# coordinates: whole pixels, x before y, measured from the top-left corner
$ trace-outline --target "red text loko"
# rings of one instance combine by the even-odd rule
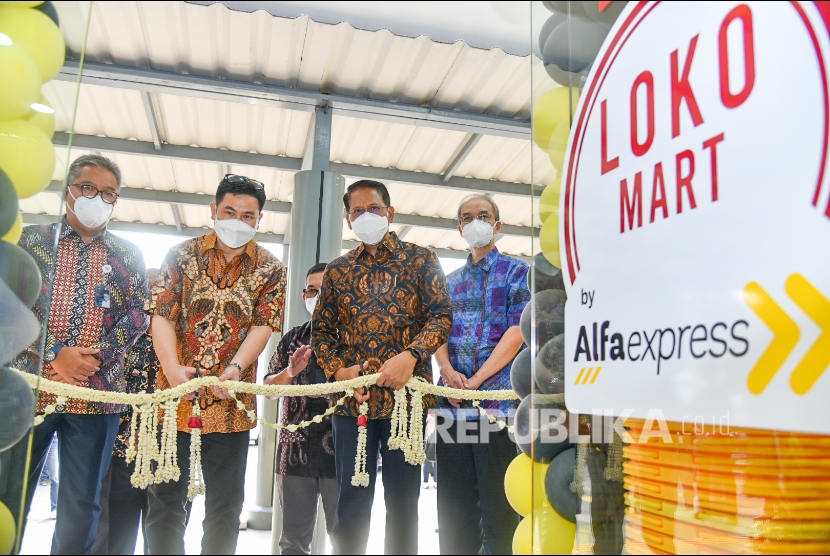
[[[718,169],[718,147],[725,139],[725,134],[721,132],[693,145],[687,145],[668,160],[664,160],[620,180],[620,234],[643,226],[644,214],[648,224],[694,208],[703,201],[717,203],[719,196]],[[717,38],[719,96],[724,108],[733,109],[744,104],[752,92],[755,82],[755,60],[752,13],[747,5],[741,4],[729,12],[721,23]],[[700,35],[692,36],[684,56],[677,48],[669,55],[670,77],[671,139],[682,138],[681,111],[685,111],[690,117],[693,129],[705,122],[690,76]],[[645,70],[636,77],[631,86],[629,107],[630,123],[630,148],[633,155],[639,158],[650,152],[654,143],[656,126],[655,99],[656,91],[665,89],[656,86],[652,71]],[[728,31],[733,24],[741,27],[744,78],[739,87],[730,84],[729,50]],[[608,132],[608,102],[606,98],[600,102],[601,136],[601,176],[619,168],[620,158],[609,153]],[[708,162],[709,172],[699,171],[701,159]]]

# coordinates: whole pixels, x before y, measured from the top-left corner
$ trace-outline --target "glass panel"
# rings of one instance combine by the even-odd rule
[[[0,2],[0,74],[4,83],[0,103],[0,276],[0,443],[0,554],[20,552],[26,500],[34,494],[39,477],[30,477],[29,470],[42,465],[47,452],[41,449],[33,459],[30,455],[34,437],[33,416],[38,405],[40,375],[44,360],[44,348],[51,347],[42,330],[49,320],[49,300],[55,255],[54,233],[48,233],[58,222],[62,212],[65,177],[71,156],[71,141],[80,82],[79,78],[91,6],[90,2]],[[45,499],[36,501],[33,511],[38,520],[48,520],[52,509],[47,488]],[[48,481],[57,481],[56,468],[47,464]],[[35,526],[28,531],[30,536],[51,538]],[[48,544],[40,544],[40,551],[50,550]],[[26,378],[15,370],[28,373]]]
[[[531,2],[532,80],[532,165],[533,183],[544,184],[543,189],[533,191],[533,219],[538,233],[534,239],[532,268],[531,339],[528,358],[532,369],[528,395],[522,402],[517,415],[517,433],[529,432],[529,440],[522,448],[533,460],[531,499],[533,511],[520,525],[514,542],[535,553],[620,553],[622,548],[622,479],[608,472],[616,461],[609,456],[619,446],[601,443],[602,421],[592,422],[590,417],[568,413],[564,403],[564,327],[566,294],[563,273],[567,275],[566,247],[560,240],[564,214],[559,203],[567,183],[569,160],[569,139],[586,79],[604,40],[625,2],[563,2]],[[582,381],[589,383],[596,378],[599,368],[586,368]]]

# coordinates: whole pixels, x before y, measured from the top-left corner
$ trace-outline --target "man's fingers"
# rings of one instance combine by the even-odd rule
[[[82,355],[94,355],[99,353],[101,349],[95,348],[81,347],[77,348],[78,352]]]

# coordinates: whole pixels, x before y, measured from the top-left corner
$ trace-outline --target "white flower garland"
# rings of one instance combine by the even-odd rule
[[[402,449],[408,442],[406,400],[407,402],[407,389],[404,387],[394,392],[394,403],[390,425],[390,436],[388,442],[388,449],[393,450]]]
[[[367,451],[368,403],[364,402],[359,405],[359,413],[357,430],[358,436],[354,466],[354,473],[350,483],[354,486],[368,487],[370,483],[370,476],[366,469]]]
[[[308,385],[260,385],[234,381],[219,382],[218,377],[200,377],[173,388],[152,393],[132,394],[102,391],[57,382],[15,370],[32,388],[57,395],[55,403],[48,406],[34,420],[35,427],[70,398],[133,406],[133,412],[127,456],[127,463],[135,461],[135,469],[130,482],[137,488],[180,479],[180,470],[177,459],[177,412],[179,401],[183,396],[212,385],[219,385],[227,389],[234,397],[236,405],[252,422],[257,420],[256,414],[235,397],[235,393],[258,394],[275,397],[286,396],[316,396],[342,392],[347,394],[324,413],[298,424],[286,425],[271,423],[259,418],[262,424],[278,430],[283,429],[294,431],[322,421],[325,417],[334,413],[353,393],[355,388],[369,387],[378,380],[379,374],[364,375],[348,381]],[[389,448],[403,450],[406,461],[412,465],[421,465],[425,459],[423,443],[423,395],[433,395],[472,400],[505,400],[518,399],[513,390],[472,391],[438,386],[413,378],[402,388],[395,392],[395,403],[393,407]],[[368,423],[368,404],[364,402],[359,407],[358,443],[352,485],[365,487],[369,486],[369,475],[366,470],[366,430]],[[191,426],[189,499],[205,492],[201,466],[201,426]],[[164,412],[159,443],[159,409]],[[193,404],[194,418],[200,418],[198,404]],[[407,407],[407,388],[410,396],[411,414]],[[477,401],[476,406],[486,414]]]

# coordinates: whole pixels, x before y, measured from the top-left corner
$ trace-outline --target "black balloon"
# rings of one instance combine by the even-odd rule
[[[547,404],[534,400],[535,396],[526,396],[520,403],[515,413],[514,426],[514,439],[522,451],[537,462],[548,463],[558,454],[570,446],[568,438],[568,414],[564,404]]]
[[[551,289],[560,290],[564,290],[564,284],[562,274],[560,269],[551,264],[543,254],[539,253],[534,257],[533,264],[534,265],[533,272],[528,272],[528,286],[530,290],[535,293]]]
[[[4,281],[11,291],[15,293],[22,303],[28,307],[32,307],[37,300],[41,292],[42,281],[40,271],[31,255],[18,246],[0,240],[0,278]]]
[[[557,335],[561,334],[564,329],[564,311],[566,296],[565,292],[561,290],[548,290],[537,293],[534,297],[525,307],[520,318],[520,328],[525,344],[531,346],[531,334],[533,327],[531,315],[532,307],[535,307],[535,317],[536,345],[541,346]]]
[[[582,0],[582,12],[590,19],[610,24],[614,22],[625,7],[627,3],[626,1],[613,1],[600,13],[598,6],[599,2],[596,0]]]
[[[0,169],[0,237],[4,236],[12,227],[18,215],[18,199],[16,190],[7,175]]]
[[[538,37],[538,41],[539,51],[541,52],[551,33],[560,23],[567,20],[567,15],[559,13],[555,13],[547,19],[540,30]]]
[[[30,429],[33,421],[34,397],[31,388],[24,379],[7,368],[0,366],[0,413],[3,417],[0,421],[0,451],[3,451],[15,445]],[[3,469],[3,473],[9,473],[8,469]]]
[[[582,89],[587,79],[587,69],[580,72],[570,72],[562,69],[552,63],[548,63],[544,67],[549,76],[559,85]]]
[[[565,392],[564,373],[564,334],[560,334],[543,345],[537,357],[536,363],[535,384],[538,392],[542,394],[561,394]]]
[[[572,491],[570,487],[574,479],[576,464],[576,448],[571,447],[565,450],[554,457],[549,466],[545,478],[545,489],[549,503],[562,517],[574,523],[576,515],[580,510],[581,501],[577,493]]]
[[[513,360],[510,371],[510,380],[512,388],[521,399],[531,393],[533,381],[531,370],[531,365],[530,350],[526,347]]]
[[[46,15],[54,22],[56,26],[60,26],[58,13],[51,1],[46,1],[34,8],[41,11]]]
[[[581,1],[546,0],[542,2],[549,10],[556,13],[573,14],[577,14],[582,15],[584,7]]]
[[[585,17],[572,15],[553,29],[548,36],[545,43],[541,47],[544,66],[552,64],[568,72],[580,72],[588,69],[595,59],[604,39],[610,28],[610,24],[591,20]]]

